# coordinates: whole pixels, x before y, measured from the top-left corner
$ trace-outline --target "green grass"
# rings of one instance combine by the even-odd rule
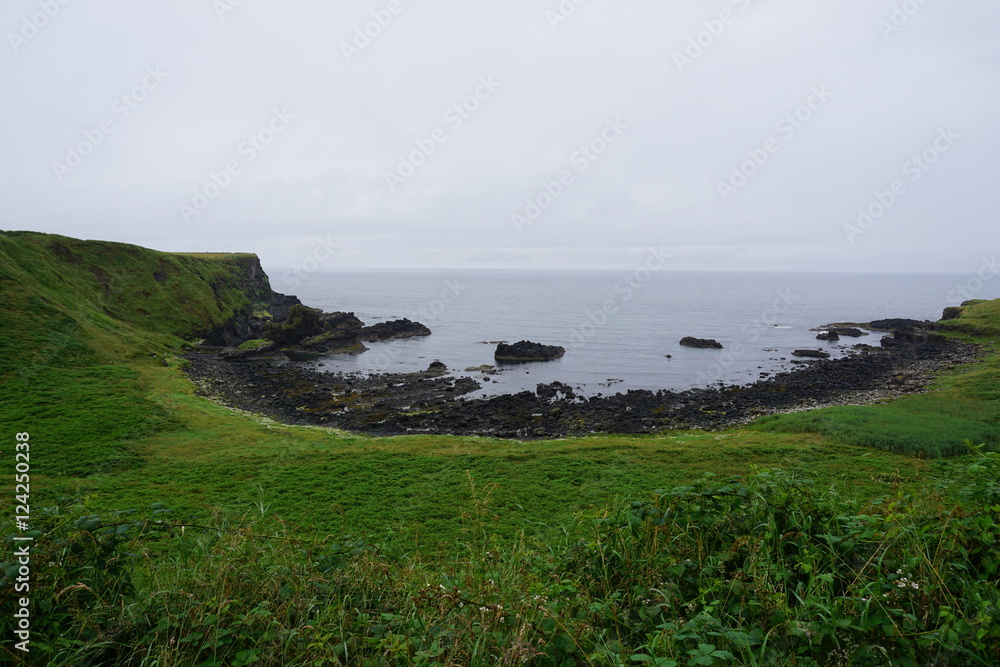
[[[981,454],[952,463],[916,495],[894,485],[883,496],[859,502],[786,471],[758,471],[744,478],[703,477],[691,484],[663,488],[644,500],[581,511],[561,535],[540,539],[500,536],[495,528],[502,510],[492,489],[467,482],[458,551],[449,560],[426,560],[392,540],[358,540],[338,534],[310,540],[265,506],[236,516],[217,513],[196,523],[161,506],[99,516],[87,502],[63,504],[38,516],[35,555],[51,564],[36,576],[34,592],[41,601],[33,650],[50,665],[107,664],[220,665],[600,665],[858,665],[995,664],[1000,652],[1000,543],[1000,454]],[[14,563],[0,563],[0,591],[9,591]]]
[[[993,337],[1000,336],[1000,300],[978,300],[961,308],[960,318],[941,322],[938,326],[947,331],[962,333],[976,336]]]
[[[993,342],[987,342],[988,355],[980,361],[941,375],[928,392],[873,406],[838,406],[801,413],[767,416],[757,420],[751,427],[762,432],[781,433],[810,433],[819,434],[841,443],[880,449],[901,454],[931,458],[961,455],[968,452],[967,442],[986,444],[990,450],[1000,447],[1000,358]]]

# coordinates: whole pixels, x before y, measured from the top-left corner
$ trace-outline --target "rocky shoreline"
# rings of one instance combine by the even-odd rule
[[[202,394],[229,406],[261,414],[285,423],[328,426],[375,435],[430,433],[532,439],[603,433],[653,433],[675,429],[716,429],[744,423],[764,414],[805,410],[830,405],[862,405],[923,391],[937,372],[982,356],[979,346],[933,335],[909,333],[884,339],[882,348],[859,344],[847,357],[811,361],[748,385],[697,388],[679,392],[634,390],[609,396],[580,397],[564,384],[539,385],[536,391],[472,399],[461,398],[482,386],[474,378],[455,378],[439,367],[424,372],[367,376],[329,374],[267,359],[225,360],[218,349],[201,348],[187,354],[187,371]]]

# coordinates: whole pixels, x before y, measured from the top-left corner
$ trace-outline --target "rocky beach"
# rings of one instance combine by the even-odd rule
[[[956,342],[930,332],[933,324],[906,320],[886,320],[868,325],[872,328],[892,328],[894,332],[882,338],[880,346],[857,344],[846,357],[835,359],[814,358],[748,385],[717,386],[679,391],[632,390],[614,395],[580,396],[570,386],[557,382],[537,385],[536,390],[482,398],[467,397],[481,386],[477,379],[453,376],[438,363],[424,372],[374,375],[324,373],[284,360],[250,357],[238,361],[226,360],[224,349],[200,348],[187,354],[187,373],[197,382],[200,392],[226,405],[264,415],[286,423],[326,426],[379,435],[434,433],[529,439],[583,435],[593,433],[653,433],[674,429],[716,429],[744,423],[764,414],[797,411],[830,405],[868,404],[924,390],[937,372],[975,359],[981,353],[976,345]]]

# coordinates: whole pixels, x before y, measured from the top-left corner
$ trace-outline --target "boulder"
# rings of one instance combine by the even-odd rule
[[[943,344],[947,342],[947,338],[939,334],[929,333],[923,330],[905,328],[896,330],[890,335],[885,336],[881,339],[880,343],[883,348],[894,348],[906,345],[921,344]]]
[[[831,331],[827,331],[821,333],[816,336],[817,340],[832,341],[839,341],[840,337],[838,333]]]
[[[319,316],[320,325],[323,331],[335,334],[342,338],[357,338],[364,326],[363,322],[355,316],[353,312],[339,312],[323,313]]]
[[[792,356],[824,359],[831,356],[829,353],[821,350],[803,349],[792,351]]]
[[[300,346],[305,351],[321,353],[344,353],[357,354],[366,351],[368,348],[361,343],[356,337],[345,337],[339,332],[324,332],[301,341]]]
[[[321,310],[307,307],[298,303],[292,305],[284,322],[271,321],[266,323],[263,328],[263,337],[278,344],[295,345],[306,339],[319,334],[323,331],[320,321]]]
[[[438,360],[434,360],[429,366],[427,370],[431,372],[443,372],[447,371],[447,366],[442,362]]]
[[[549,384],[539,383],[536,387],[536,393],[539,397],[548,399],[555,398],[559,395],[563,395],[567,398],[575,398],[575,392],[570,386],[558,381],[555,381]]]
[[[836,334],[841,337],[860,337],[870,335],[866,332],[856,327],[833,327],[825,329],[827,332]]]
[[[497,361],[517,362],[547,361],[563,357],[566,349],[561,346],[551,346],[523,340],[511,345],[501,343],[497,346],[494,357]]]
[[[360,330],[359,336],[361,340],[370,342],[422,336],[427,336],[431,334],[431,330],[422,324],[403,318],[403,319],[388,321],[364,327]]]
[[[679,344],[686,347],[706,349],[722,349],[724,346],[713,339],[701,339],[689,336],[688,336],[681,339]]]

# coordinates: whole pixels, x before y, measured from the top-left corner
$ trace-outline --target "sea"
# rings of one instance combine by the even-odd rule
[[[368,374],[425,371],[431,362],[442,361],[454,375],[474,377],[484,384],[473,396],[534,390],[539,383],[564,382],[586,397],[638,389],[678,391],[698,387],[747,384],[797,365],[791,353],[797,349],[821,349],[838,358],[859,342],[878,346],[883,332],[831,342],[817,340],[817,329],[832,323],[862,323],[885,318],[940,319],[943,308],[961,301],[958,289],[968,289],[968,276],[950,274],[733,272],[654,271],[642,267],[633,271],[507,270],[361,270],[315,271],[287,286],[272,280],[275,289],[297,295],[305,305],[329,311],[350,311],[367,324],[407,317],[431,328],[431,336],[366,344],[370,350],[356,355],[330,355],[314,362],[297,362],[327,373]],[[554,361],[498,365],[493,358],[497,343],[522,340],[565,347],[565,356]],[[685,336],[716,339],[724,349],[692,349],[678,343]],[[996,286],[974,296],[996,299]],[[487,375],[474,368],[496,365],[496,372]],[[278,268],[269,275],[289,275]]]

